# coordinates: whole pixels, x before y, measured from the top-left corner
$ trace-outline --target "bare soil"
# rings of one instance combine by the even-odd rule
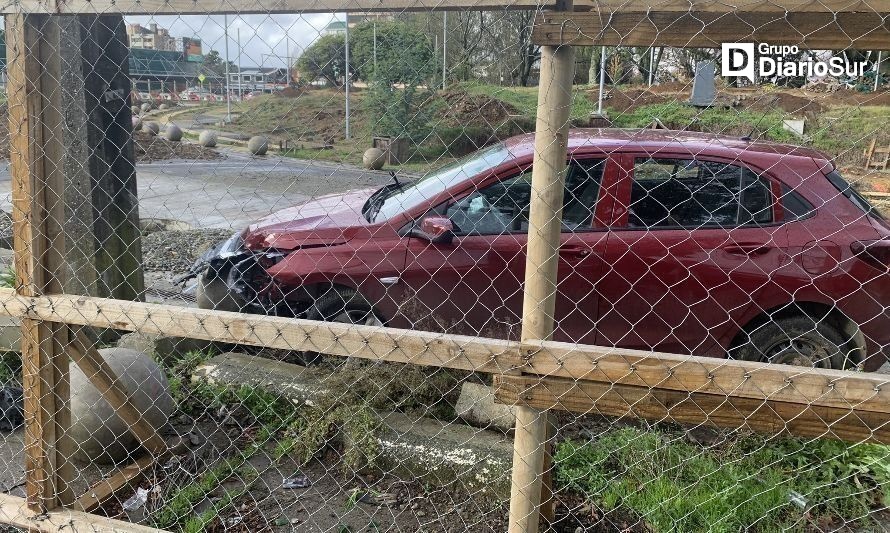
[[[464,126],[474,124],[480,124],[494,126],[511,116],[519,114],[519,110],[509,104],[485,95],[479,95],[470,94],[462,90],[451,90],[441,94],[442,99],[448,104],[442,115],[446,124],[457,126]]]
[[[224,156],[215,150],[186,141],[172,142],[158,136],[153,136],[147,133],[140,131],[134,133],[134,148],[137,162],[147,163],[157,161],[173,159],[206,160],[224,159]]]

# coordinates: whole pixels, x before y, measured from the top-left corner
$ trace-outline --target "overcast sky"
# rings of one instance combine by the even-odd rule
[[[305,15],[245,15],[228,17],[229,36],[229,58],[234,63],[245,67],[270,66],[280,67],[285,65],[289,46],[291,58],[298,57],[304,48],[314,41],[329,23],[335,20],[343,20],[343,16],[336,14],[309,14]],[[220,15],[160,16],[125,16],[126,22],[147,25],[152,22],[170,30],[170,34],[175,37],[196,37],[201,39],[205,55],[213,48],[225,58],[224,16]],[[240,29],[241,56],[239,61],[237,40]]]

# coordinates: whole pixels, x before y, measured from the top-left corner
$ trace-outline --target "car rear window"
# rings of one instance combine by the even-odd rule
[[[785,221],[791,221],[806,218],[813,212],[814,208],[810,203],[799,194],[786,185],[782,183],[782,194],[781,203],[783,208]]]
[[[874,207],[857,191],[836,171],[832,171],[825,175],[829,182],[842,194],[867,215],[880,220],[885,220],[885,217]]]
[[[634,174],[628,223],[629,227],[655,228],[683,227],[688,228],[717,227],[735,227],[768,224],[773,221],[772,198],[769,184],[747,168],[730,164],[692,159],[650,158],[641,157],[635,159]]]

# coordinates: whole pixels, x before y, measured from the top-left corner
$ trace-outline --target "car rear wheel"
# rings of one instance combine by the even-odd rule
[[[841,335],[834,327],[806,316],[775,319],[758,327],[750,333],[746,342],[731,351],[732,357],[736,359],[821,368],[843,369],[846,365],[847,359],[843,349],[844,343]]]
[[[351,289],[331,289],[319,298],[307,311],[306,318],[312,320],[334,322],[358,325],[383,326],[384,324],[371,305],[362,295]],[[304,352],[304,360],[306,364],[317,364],[323,360],[323,354],[312,352]]]

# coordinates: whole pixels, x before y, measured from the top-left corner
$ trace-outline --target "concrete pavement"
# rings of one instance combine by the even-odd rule
[[[256,219],[316,196],[359,188],[378,187],[392,179],[386,172],[367,171],[350,165],[302,160],[275,156],[256,157],[234,150],[220,149],[226,159],[206,161],[194,160],[169,160],[137,165],[137,181],[141,218],[171,219],[185,222],[195,228],[240,229]],[[11,186],[8,161],[0,163],[0,209],[11,212]]]

